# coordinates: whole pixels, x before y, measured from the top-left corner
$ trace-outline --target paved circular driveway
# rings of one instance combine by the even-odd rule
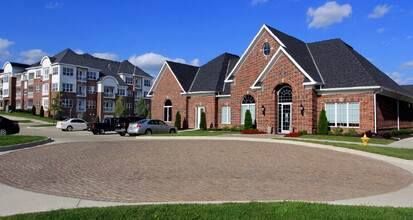
[[[138,202],[256,200],[297,200],[326,201],[366,196],[390,192],[408,186],[412,181],[412,175],[401,168],[379,161],[359,156],[327,150],[292,145],[243,141],[189,140],[137,140],[137,141],[72,143],[51,145],[14,152],[0,156],[0,182],[23,189],[50,194],[101,201]]]

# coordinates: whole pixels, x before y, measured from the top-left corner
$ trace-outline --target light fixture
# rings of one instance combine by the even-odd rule
[[[265,117],[265,109],[264,105],[262,105],[261,109],[262,111],[262,113]]]
[[[300,107],[301,115],[304,116],[304,107],[301,103]]]

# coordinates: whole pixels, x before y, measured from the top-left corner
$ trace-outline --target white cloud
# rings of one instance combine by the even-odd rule
[[[413,37],[411,36],[407,36],[406,39],[409,40]]]
[[[406,78],[406,74],[402,73],[394,72],[390,74],[388,74],[393,80],[399,84],[404,85],[404,84],[408,84],[413,81],[413,78]]]
[[[389,12],[389,10],[393,7],[391,6],[387,6],[385,3],[384,5],[380,5],[376,6],[373,12],[374,13],[372,13],[368,15],[368,18],[372,18],[375,19],[383,17],[385,14]]]
[[[251,3],[251,5],[255,5],[254,6],[260,3],[265,3],[269,1],[267,0],[252,0]]]
[[[0,38],[0,62],[6,61],[7,59],[11,57],[11,55],[9,51],[8,52],[8,47],[15,43],[9,40]]]
[[[390,42],[386,41],[382,41],[381,44],[383,44],[385,46],[389,46],[390,44]]]
[[[53,10],[51,9],[55,9],[60,8],[63,4],[63,2],[50,2],[46,4],[45,7],[45,8]]]
[[[20,52],[20,55],[22,58],[18,60],[24,61],[23,62],[28,64],[32,64],[39,61],[45,56],[48,54],[44,52],[40,49],[31,49],[33,50],[25,51]]]
[[[388,30],[384,28],[379,28],[378,30],[377,28],[377,33],[381,34],[382,33]]]
[[[152,53],[148,53],[141,55],[138,56],[135,54],[129,58],[129,61],[135,65],[141,68],[146,72],[151,73],[158,73],[160,70],[165,60],[166,60],[187,64],[187,63],[184,59],[180,58],[174,58],[174,59],[166,57],[162,55],[151,52]],[[199,59],[195,59],[189,62],[191,63],[189,64],[197,66],[199,65]]]
[[[407,62],[401,65],[400,64],[400,68],[405,69],[413,69],[413,60],[408,62]]]
[[[91,55],[99,58],[111,60],[118,61],[119,59],[118,55],[111,53],[108,52],[104,53],[94,53]],[[83,54],[83,51],[79,49],[78,48],[78,52],[82,52]]]
[[[307,16],[308,16],[307,20],[310,21],[312,17],[312,21],[309,23],[308,28],[322,28],[322,27],[326,28],[332,24],[335,23],[341,23],[344,17],[349,17],[352,11],[352,7],[348,4],[342,5],[341,6],[334,1],[330,2],[327,2],[325,5],[318,8],[314,10],[311,6],[307,12]]]
[[[84,54],[84,51],[80,49],[75,49],[74,52],[80,55],[80,54]]]

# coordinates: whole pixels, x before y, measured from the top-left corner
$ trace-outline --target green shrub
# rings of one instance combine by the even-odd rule
[[[177,111],[175,117],[175,121],[174,125],[177,129],[181,129],[181,116],[179,111]]]
[[[147,117],[147,119],[151,119],[151,112],[149,110]]]
[[[340,127],[337,127],[332,129],[333,130],[333,134],[336,135],[342,135],[343,131],[344,130]]]
[[[224,131],[229,131],[230,128],[227,126],[225,126],[221,129]]]
[[[205,112],[201,112],[201,120],[199,126],[201,130],[207,130],[206,117]]]
[[[31,111],[32,115],[36,115],[36,107],[34,106],[32,106],[32,113]]]
[[[307,130],[301,130],[303,131],[298,131],[298,133],[300,133],[302,135],[307,135],[308,134]]]
[[[39,115],[40,117],[44,117],[44,110],[43,106],[41,106]]]
[[[237,125],[235,125],[231,127],[230,130],[231,131],[237,131]]]
[[[333,132],[329,131],[326,133],[329,135],[334,135]]]
[[[318,134],[322,134],[323,135],[328,134],[328,123],[326,113],[327,112],[323,109],[322,109],[319,116],[319,120],[318,124],[317,131]]]
[[[413,130],[407,129],[403,129],[399,130],[395,129],[391,131],[391,135],[394,136],[399,136],[413,134]]]
[[[98,117],[97,115],[94,121],[94,123],[99,123],[100,121],[99,115]]]
[[[349,132],[346,132],[342,135],[347,136],[356,136],[357,134],[356,130],[353,128],[352,128],[347,131]]]
[[[62,116],[61,111],[57,111],[55,115],[54,114],[53,119],[57,120],[61,120],[62,118]]]
[[[244,128],[244,130],[252,130],[252,119],[251,112],[247,109],[245,113]]]

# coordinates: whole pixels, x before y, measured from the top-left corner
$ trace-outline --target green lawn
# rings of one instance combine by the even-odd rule
[[[53,220],[60,219],[149,219],[376,219],[413,219],[413,208],[376,207],[360,206],[348,206],[298,202],[284,202],[266,203],[250,202],[252,203],[236,204],[230,203],[215,205],[185,204],[186,205],[153,205],[131,206],[125,206],[98,208],[83,208],[64,210],[58,210],[47,212],[23,214],[6,217],[3,219],[49,219]]]
[[[30,125],[30,127],[54,127],[57,125],[53,124],[39,124],[35,125]]]
[[[18,120],[19,123],[31,123],[34,121],[28,120]]]
[[[303,135],[298,138],[314,139],[321,140],[327,140],[342,141],[351,142],[362,143],[362,140],[358,137],[350,137],[342,136],[324,135]],[[367,142],[369,143],[376,144],[380,144],[387,145],[392,143],[396,141],[388,139],[378,139],[372,138]]]
[[[8,135],[4,136],[0,136],[0,147],[5,146],[15,145],[20,144],[32,142],[47,139],[47,137],[41,136],[35,136],[17,135]]]
[[[45,117],[42,118],[42,117],[35,115],[33,115],[29,113],[25,113],[17,112],[7,113],[3,111],[0,111],[0,115],[2,115],[6,117],[9,116],[22,117],[20,118],[34,119],[47,122],[50,123],[54,122],[53,121],[53,119]],[[55,120],[54,120],[55,123],[57,121]]]
[[[240,134],[240,132],[224,131],[184,131],[186,132],[181,132],[174,134],[154,134],[151,136],[212,136],[225,135],[236,134]]]
[[[413,149],[394,148],[388,147],[364,146],[354,144],[336,143],[323,141],[309,140],[287,139],[290,140],[297,141],[314,143],[327,145],[346,148],[363,151],[383,155],[400,158],[402,159],[413,160]],[[284,138],[275,138],[273,139],[286,140],[285,138]]]

